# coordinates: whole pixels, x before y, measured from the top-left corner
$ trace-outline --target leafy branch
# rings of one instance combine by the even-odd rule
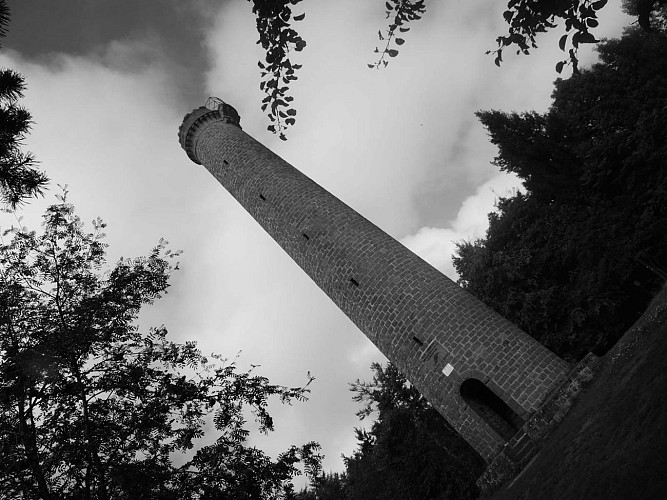
[[[303,66],[291,63],[290,56],[290,50],[300,52],[305,48],[306,42],[291,26],[291,21],[301,21],[305,18],[305,14],[293,16],[291,7],[302,0],[248,0],[253,2],[252,12],[257,16],[257,29],[259,36],[257,43],[261,45],[266,52],[265,57],[265,62],[259,61],[258,65],[261,71],[260,89],[266,94],[262,102],[261,110],[266,112],[271,124],[266,128],[271,132],[279,135],[281,140],[286,140],[285,131],[287,127],[294,125],[296,120],[296,111],[291,104],[293,97],[288,94],[290,83],[298,79],[295,72]]]
[[[500,36],[496,39],[498,46],[496,50],[485,52],[495,55],[495,64],[500,67],[504,48],[514,45],[519,48],[515,53],[528,55],[531,49],[537,48],[536,38],[539,33],[543,33],[557,26],[558,20],[564,20],[566,33],[559,39],[559,47],[563,52],[568,51],[568,58],[556,63],[556,72],[561,73],[565,65],[571,65],[574,73],[578,73],[578,49],[580,44],[599,42],[589,30],[598,26],[597,12],[607,4],[607,0],[556,0],[546,1],[524,0],[509,0],[508,9],[502,15],[509,26],[508,35]]]
[[[392,23],[388,27],[384,37],[380,29],[378,35],[380,41],[386,41],[385,48],[381,51],[377,46],[373,52],[381,54],[377,62],[367,64],[370,69],[376,68],[385,67],[389,64],[385,57],[396,57],[399,52],[397,48],[391,48],[392,41],[398,46],[403,45],[406,41],[397,35],[396,30],[400,33],[405,33],[409,31],[410,27],[404,25],[412,21],[419,20],[425,12],[424,0],[392,0],[386,2],[386,18],[389,19],[393,15]]]

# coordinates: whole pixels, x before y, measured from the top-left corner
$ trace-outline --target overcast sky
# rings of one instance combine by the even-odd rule
[[[184,115],[214,94],[237,108],[243,129],[452,278],[453,242],[482,236],[495,199],[519,185],[490,164],[496,152],[473,113],[478,110],[544,111],[549,107],[555,65],[563,56],[557,48],[558,32],[543,37],[532,56],[507,56],[500,70],[485,53],[505,29],[501,21],[505,3],[491,0],[429,0],[425,18],[413,25],[399,54],[384,71],[370,70],[379,27],[385,29],[383,0],[304,0],[294,13],[306,12],[306,19],[295,26],[309,45],[292,60],[304,66],[292,87],[298,116],[285,144],[266,131],[266,119],[260,110],[258,61],[262,56],[250,3],[243,0],[8,0],[13,20],[0,53],[0,64],[24,73],[29,88],[22,103],[31,111],[35,123],[27,144],[51,179],[51,192],[22,211],[25,225],[36,228],[44,208],[55,201],[56,184],[67,184],[78,213],[86,223],[99,215],[108,223],[109,260],[147,254],[161,236],[183,252],[168,295],[141,315],[142,328],[165,324],[175,340],[197,340],[205,353],[216,352],[232,357],[242,350],[240,365],[254,364],[276,384],[301,385],[309,371],[316,377],[309,402],[289,407],[273,406],[277,433],[256,439],[258,445],[271,453],[311,440],[320,442],[326,455],[325,470],[342,470],[341,452],[349,456],[356,445],[352,428],[359,425],[347,382],[370,378],[369,363],[385,359],[203,167],[192,164],[177,142],[177,131]],[[617,36],[630,20],[621,14],[618,0],[603,8],[598,36]],[[582,53],[583,64],[590,64],[595,56],[590,51]],[[5,228],[12,221],[3,215],[0,222]]]

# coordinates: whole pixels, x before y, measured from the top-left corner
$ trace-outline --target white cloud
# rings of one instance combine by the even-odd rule
[[[495,206],[499,197],[507,197],[522,187],[518,177],[502,174],[493,178],[480,186],[475,193],[464,201],[455,218],[445,228],[429,227],[422,227],[414,234],[405,236],[400,240],[405,246],[454,281],[458,278],[450,257],[455,253],[457,242],[470,241],[483,237],[488,227],[488,214],[495,210]]]

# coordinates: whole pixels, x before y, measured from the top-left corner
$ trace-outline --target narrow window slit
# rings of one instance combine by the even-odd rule
[[[359,282],[353,278],[349,278],[351,279],[349,280],[351,284],[357,287],[359,287]]]
[[[302,236],[307,240],[311,239],[310,238],[308,234],[304,233],[302,233]]]
[[[266,197],[262,194],[260,192],[259,196],[262,201],[266,201]]]
[[[420,346],[422,346],[424,345],[423,341],[418,338],[417,336],[413,336],[412,340]]]

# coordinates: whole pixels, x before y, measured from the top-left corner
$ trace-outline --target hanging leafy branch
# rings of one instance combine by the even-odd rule
[[[497,37],[498,49],[486,53],[495,55],[495,65],[500,66],[504,49],[513,46],[517,47],[516,53],[528,55],[531,49],[537,48],[536,38],[539,33],[543,33],[557,26],[558,20],[564,20],[566,33],[559,38],[559,46],[562,51],[568,53],[568,57],[556,64],[556,72],[561,73],[565,65],[571,65],[574,73],[578,73],[578,49],[580,44],[599,42],[589,30],[598,26],[597,12],[607,4],[607,0],[510,0],[503,16],[509,27],[509,35]]]
[[[291,7],[302,0],[248,0],[253,2],[252,12],[257,16],[257,30],[259,34],[258,42],[266,52],[265,62],[259,61],[258,65],[261,71],[260,89],[266,94],[262,102],[261,110],[266,112],[271,124],[266,128],[271,132],[279,135],[280,139],[286,140],[285,131],[287,127],[294,125],[296,120],[296,110],[292,106],[293,97],[288,94],[290,83],[298,79],[295,73],[302,65],[292,63],[290,59],[290,49],[299,52],[305,48],[306,42],[291,26],[290,21],[301,21],[305,18],[305,14],[293,16]]]
[[[566,32],[559,38],[559,48],[568,55],[556,64],[556,72],[561,73],[566,66],[571,66],[574,73],[578,73],[578,50],[580,45],[599,42],[590,30],[599,25],[597,14],[606,4],[608,0],[509,0],[503,16],[509,26],[508,34],[497,38],[498,48],[486,52],[495,56],[495,64],[501,66],[504,49],[515,47],[518,54],[529,54],[531,49],[537,48],[536,36],[556,27],[563,20]],[[271,121],[267,129],[286,141],[285,130],[295,124],[297,111],[292,107],[293,97],[288,94],[290,83],[297,80],[296,72],[302,65],[291,63],[289,51],[299,52],[305,48],[306,42],[293,28],[291,22],[304,20],[305,14],[292,16],[292,7],[302,0],[249,0],[253,5],[252,10],[257,18],[258,42],[266,51],[265,60],[258,63],[261,73],[260,89],[265,93],[261,107]],[[389,58],[396,57],[405,41],[404,34],[410,30],[408,23],[421,19],[425,13],[425,0],[385,0],[386,18],[391,20],[385,32],[378,30],[378,39],[385,44],[383,48],[376,47],[374,53],[379,54],[379,59],[374,63],[367,64],[370,69],[388,66]],[[624,9],[631,15],[636,15],[640,26],[645,30],[664,29],[664,12],[667,0],[624,0]]]
[[[408,32],[410,27],[404,25],[412,21],[419,20],[425,12],[424,0],[392,0],[386,2],[386,18],[388,19],[393,15],[393,19],[391,23],[388,27],[385,36],[379,29],[378,36],[380,41],[386,41],[385,48],[381,51],[377,46],[373,52],[381,54],[378,61],[367,66],[370,68],[376,68],[385,67],[389,64],[385,56],[396,57],[399,52],[397,48],[391,48],[392,40],[398,46],[405,44],[405,39],[397,35],[396,31],[398,30],[398,34]]]

